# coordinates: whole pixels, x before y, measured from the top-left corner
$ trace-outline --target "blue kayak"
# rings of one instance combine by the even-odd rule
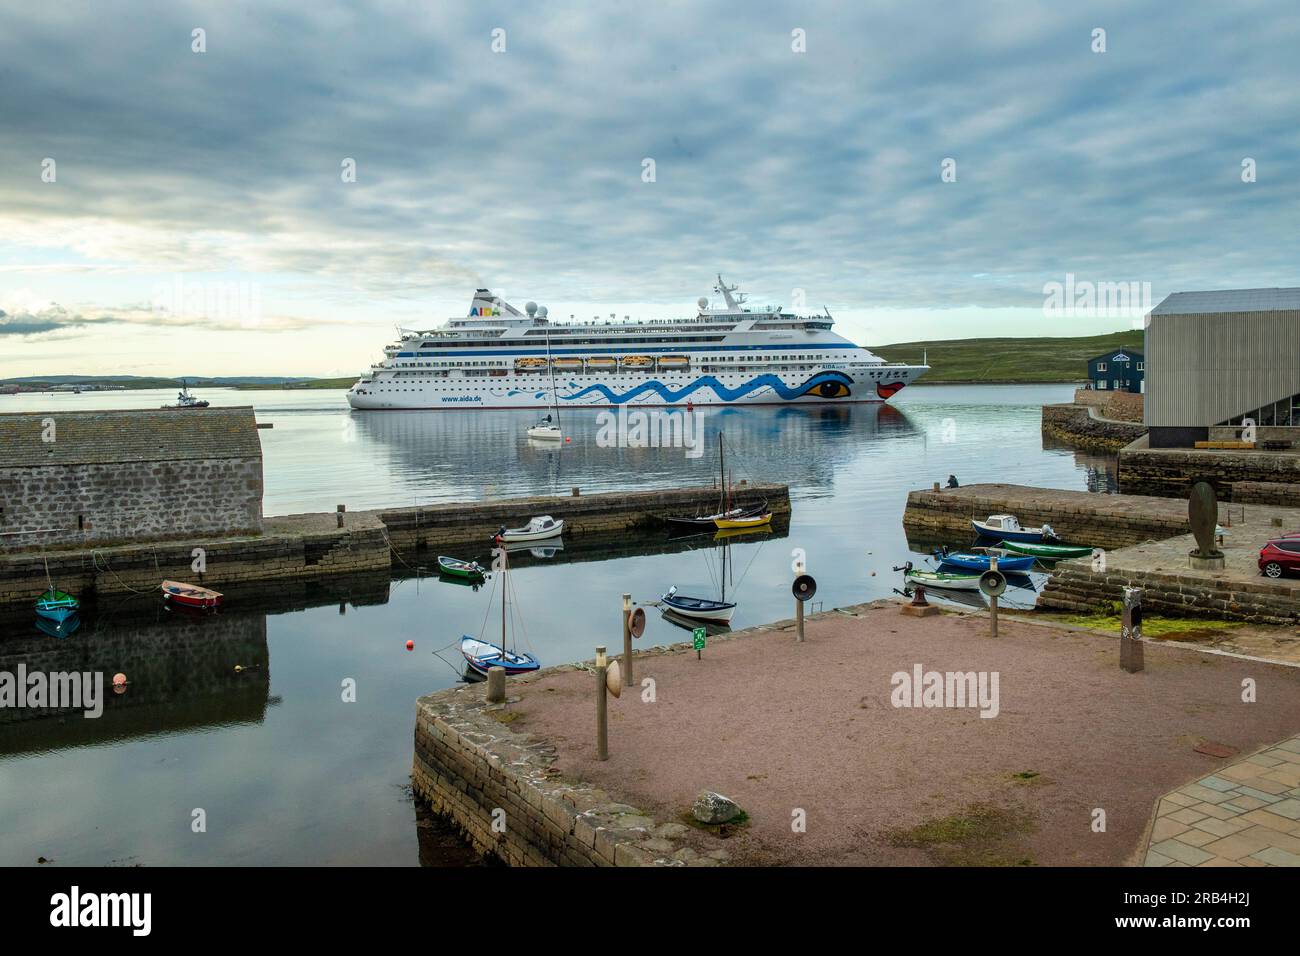
[[[979,572],[987,571],[990,567],[990,556],[983,554],[960,552],[935,555],[940,561],[939,570],[946,571],[956,569]],[[1019,556],[1015,557],[999,557],[998,562],[998,570],[1002,572],[1016,572],[1023,573],[1032,570],[1036,559],[1032,556]]]

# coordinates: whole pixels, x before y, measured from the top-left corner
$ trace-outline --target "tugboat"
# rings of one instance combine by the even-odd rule
[[[160,406],[164,409],[177,409],[206,408],[210,406],[208,401],[199,399],[193,396],[189,391],[187,383],[183,381],[182,389],[178,394],[177,402],[175,404]]]

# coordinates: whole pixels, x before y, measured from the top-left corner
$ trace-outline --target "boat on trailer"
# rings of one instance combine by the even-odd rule
[[[163,597],[166,602],[180,606],[194,608],[214,608],[221,605],[223,597],[222,593],[200,586],[174,581],[167,580],[162,582],[161,586]]]
[[[1057,540],[1057,536],[1049,524],[1045,524],[1040,527],[1022,527],[1015,515],[1005,514],[990,515],[986,521],[971,518],[971,524],[979,537],[998,539],[1002,541],[1033,542],[1041,543],[1048,539]]]
[[[1004,541],[1001,547],[1007,551],[1021,555],[1031,555],[1041,560],[1054,561],[1087,557],[1092,554],[1093,549],[1088,546],[1058,545],[1026,542]]]

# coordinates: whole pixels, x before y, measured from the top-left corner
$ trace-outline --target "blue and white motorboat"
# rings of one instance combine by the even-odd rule
[[[971,523],[976,533],[982,538],[994,539],[1000,541],[1010,541],[1039,543],[1049,540],[1059,540],[1050,525],[1046,524],[1036,528],[1021,527],[1016,516],[1007,514],[990,515],[985,522],[972,518]]]

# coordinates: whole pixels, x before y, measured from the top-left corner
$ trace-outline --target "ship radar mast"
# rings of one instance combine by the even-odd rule
[[[747,294],[737,292],[738,286],[736,285],[726,286],[719,273],[717,276],[717,281],[714,287],[714,291],[722,295],[729,310],[734,311],[742,311],[741,306],[747,299]],[[731,293],[736,293],[735,297]]]

